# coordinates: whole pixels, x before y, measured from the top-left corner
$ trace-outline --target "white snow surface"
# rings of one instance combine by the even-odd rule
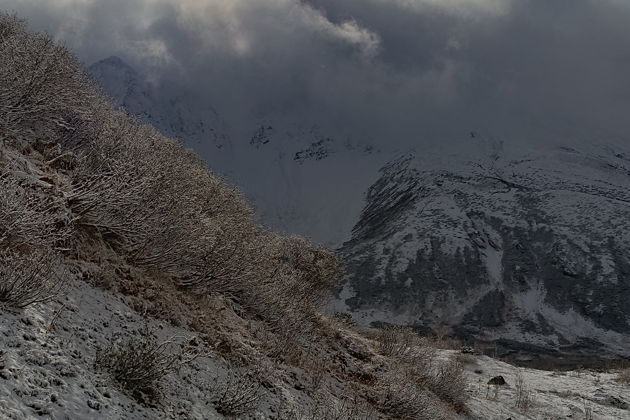
[[[174,372],[164,378],[162,390],[163,394],[159,407],[146,407],[125,395],[107,375],[94,369],[96,349],[111,346],[108,341],[114,334],[122,332],[129,334],[148,328],[156,333],[158,340],[165,341],[172,337],[193,338],[193,333],[150,319],[145,319],[133,310],[121,299],[108,292],[76,284],[55,304],[34,306],[21,313],[0,312],[0,339],[4,368],[0,382],[0,418],[14,420],[40,418],[65,419],[208,419],[221,418],[208,402],[208,387],[216,380],[225,364],[222,360],[210,355],[198,359],[178,373]],[[58,311],[59,313],[51,329],[51,323]]]
[[[9,420],[46,418],[67,420],[100,419],[223,419],[208,402],[211,383],[226,373],[227,363],[210,351],[190,365],[167,375],[162,382],[162,396],[154,408],[145,406],[126,396],[108,376],[94,368],[95,348],[109,346],[108,338],[119,331],[129,335],[148,326],[162,341],[174,337],[194,337],[190,332],[140,315],[125,303],[125,299],[102,290],[90,287],[78,281],[63,298],[52,304],[32,307],[20,313],[0,312],[0,343],[3,354],[0,372],[0,418]],[[588,370],[556,372],[519,368],[486,356],[469,356],[472,361],[466,368],[469,386],[468,414],[460,415],[457,419],[504,420],[585,418],[585,410],[590,409],[595,420],[630,419],[630,410],[612,406],[611,398],[630,404],[630,387],[617,382],[617,372],[602,373]],[[515,406],[515,378],[520,369],[532,402],[526,412]],[[247,418],[258,419],[279,419],[273,400],[262,401],[259,411]],[[496,388],[487,386],[487,380],[501,374],[509,385]],[[455,355],[455,351],[443,350],[440,357],[446,358]]]
[[[471,364],[467,365],[466,370],[469,381],[468,391],[470,398],[468,405],[471,412],[471,418],[482,420],[516,420],[537,419],[542,420],[581,419],[605,420],[630,419],[630,409],[614,405],[615,399],[627,404],[630,402],[630,387],[617,381],[617,372],[600,372],[589,370],[561,371],[548,371],[519,368],[487,356],[473,356]],[[523,379],[523,388],[529,397],[529,407],[525,409],[516,406],[517,378],[519,371]],[[488,386],[488,379],[501,375],[507,384],[503,386]],[[593,416],[587,418],[587,411]]]

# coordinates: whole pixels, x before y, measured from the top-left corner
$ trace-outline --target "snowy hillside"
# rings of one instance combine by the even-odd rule
[[[370,144],[369,139],[355,138],[349,133],[332,132],[321,127],[315,122],[288,121],[283,115],[262,115],[228,124],[211,103],[214,98],[200,98],[165,81],[152,83],[119,58],[111,57],[91,65],[89,72],[115,102],[125,110],[157,128],[167,136],[180,139],[204,158],[212,170],[240,187],[253,202],[262,221],[269,226],[288,232],[301,234],[331,246],[336,246],[350,238],[350,230],[358,218],[367,188],[376,178],[378,169],[387,158]]]
[[[627,149],[609,146],[573,148],[549,147],[537,151],[505,150],[501,143],[471,138],[462,148],[470,149],[468,153],[424,150],[402,156],[382,169],[380,178],[370,189],[366,206],[349,242],[341,250],[350,272],[348,283],[340,295],[340,307],[353,312],[362,322],[385,321],[416,324],[425,328],[437,325],[451,325],[462,336],[484,341],[497,341],[504,348],[525,353],[547,353],[558,356],[582,355],[586,357],[630,353],[630,238],[628,221],[630,217],[630,155]]]

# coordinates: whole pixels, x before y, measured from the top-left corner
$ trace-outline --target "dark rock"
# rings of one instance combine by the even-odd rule
[[[628,403],[624,401],[620,398],[615,396],[609,395],[604,401],[605,404],[622,410],[628,410],[630,406]]]
[[[492,378],[488,381],[488,385],[492,385],[501,386],[507,385],[507,383],[504,378],[504,377],[499,375]]]

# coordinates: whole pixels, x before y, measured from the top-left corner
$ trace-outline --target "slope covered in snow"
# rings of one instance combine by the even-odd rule
[[[547,147],[536,151],[506,150],[501,143],[472,138],[461,150],[449,154],[445,148],[439,148],[436,153],[426,150],[404,155],[385,166],[378,181],[370,188],[366,205],[349,241],[341,249],[349,271],[349,280],[341,294],[339,305],[352,312],[363,322],[383,321],[414,324],[421,328],[442,325],[452,326],[461,336],[472,340],[493,341],[512,352],[598,358],[603,355],[630,355],[630,239],[628,225],[630,214],[630,163],[628,149],[612,146],[594,146],[577,148]]]
[[[328,318],[318,311],[342,277],[337,258],[331,252],[302,238],[279,235],[255,223],[252,210],[239,192],[209,172],[203,161],[176,141],[166,137],[114,107],[94,87],[72,55],[45,36],[29,32],[24,22],[0,13],[0,55],[10,59],[0,61],[0,357],[0,418],[16,419],[43,417],[58,419],[98,418],[277,419],[320,418],[356,419],[418,418],[447,419],[465,411],[463,372],[458,363],[448,357],[421,371],[412,369],[412,359],[402,360],[386,348],[386,330],[367,336],[342,318]],[[297,156],[320,158],[320,151]]]

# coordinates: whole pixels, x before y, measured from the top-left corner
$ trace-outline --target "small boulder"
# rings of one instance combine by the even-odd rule
[[[492,378],[488,381],[488,385],[503,386],[507,384],[504,378],[504,377],[499,375]]]
[[[620,398],[612,395],[608,395],[604,402],[605,404],[618,409],[624,410],[628,410],[630,407],[630,405],[626,402]]]

